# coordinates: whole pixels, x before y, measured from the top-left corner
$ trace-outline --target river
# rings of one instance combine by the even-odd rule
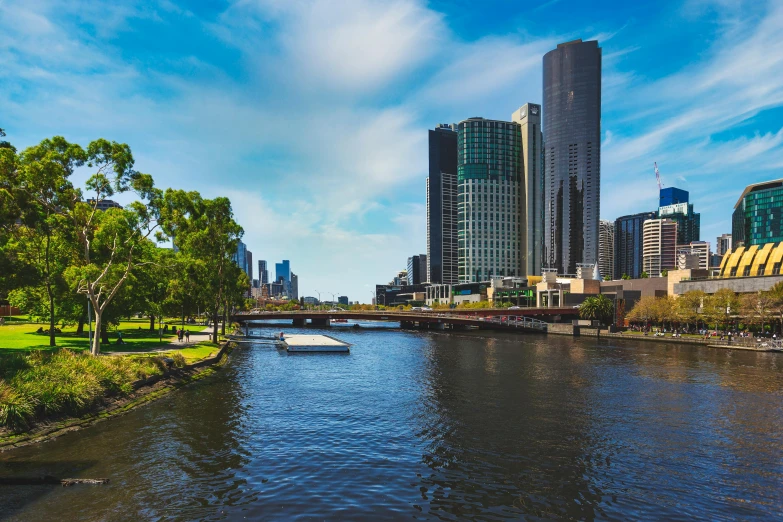
[[[783,356],[636,341],[475,332],[445,333],[332,327],[328,333],[353,344],[351,355],[291,355],[267,345],[241,345],[220,372],[126,415],[40,445],[0,454],[0,476],[49,474],[61,477],[109,477],[109,485],[61,487],[0,486],[0,516],[10,520],[474,520],[537,518],[626,520],[633,519],[771,519],[783,516]],[[272,333],[271,326],[253,333]]]

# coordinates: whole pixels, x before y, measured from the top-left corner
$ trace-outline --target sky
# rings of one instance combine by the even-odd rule
[[[783,177],[783,1],[680,0],[655,2],[542,0],[536,1],[299,0],[178,1],[0,0],[0,125],[20,150],[56,134],[83,145],[100,137],[130,144],[139,170],[153,175],[158,186],[197,190],[205,197],[228,196],[254,260],[291,260],[291,270],[299,275],[299,295],[347,295],[351,301],[370,302],[376,284],[386,283],[406,265],[408,256],[426,252],[425,181],[428,167],[427,131],[439,123],[451,123],[475,116],[507,120],[522,104],[542,102],[542,56],[559,43],[575,39],[597,39],[603,50],[601,217],[607,219],[658,208],[653,162],[657,162],[664,184],[688,190],[701,218],[701,238],[714,244],[716,236],[729,231],[732,208],[746,184]],[[79,171],[74,181],[81,184],[87,174]]]

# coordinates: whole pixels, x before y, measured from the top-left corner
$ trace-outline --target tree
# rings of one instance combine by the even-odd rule
[[[86,160],[87,166],[96,170],[87,182],[87,188],[95,193],[95,198],[86,202],[78,201],[69,215],[74,222],[78,240],[81,246],[79,264],[70,268],[67,274],[79,293],[86,295],[93,307],[96,332],[101,332],[103,315],[134,269],[153,262],[142,257],[146,250],[141,246],[150,243],[150,237],[158,226],[157,219],[159,212],[161,194],[154,186],[151,176],[133,170],[134,161],[130,148],[125,144],[99,139],[88,144]],[[98,207],[100,202],[116,194],[131,191],[142,197],[143,202],[135,201],[123,209],[111,208],[101,212]],[[97,356],[100,352],[101,335],[96,335],[92,342],[91,353]]]
[[[662,277],[666,277],[668,275],[668,271],[669,270],[665,269],[661,271],[660,276]]]
[[[603,325],[611,324],[614,314],[614,303],[604,295],[600,294],[586,298],[579,308],[579,314],[582,319],[597,320]]]
[[[665,328],[667,321],[671,327],[677,319],[677,313],[676,300],[673,296],[668,296],[655,297],[653,312],[655,321]]]
[[[767,296],[771,299],[770,309],[772,314],[776,315],[783,325],[783,282],[778,282],[771,289],[766,292]]]
[[[648,273],[645,271],[643,271],[640,276],[640,278],[644,279],[649,277]]]
[[[766,292],[756,292],[758,293],[745,294],[740,297],[740,312],[746,323],[760,326],[763,333],[764,328],[773,314],[774,301],[773,297]]]
[[[47,313],[39,315],[49,317],[49,345],[55,347],[56,299],[68,291],[63,275],[74,258],[75,235],[72,222],[68,217],[80,195],[68,179],[76,168],[84,164],[87,157],[83,149],[77,145],[71,144],[60,136],[42,141],[39,145],[28,148],[20,154],[18,162],[18,207],[23,226],[16,229],[19,240],[15,242],[20,260],[34,272],[32,286],[39,286],[44,291],[48,307]],[[32,289],[31,296],[36,294]]]
[[[688,326],[692,323],[697,323],[700,317],[702,317],[701,312],[706,295],[702,290],[691,290],[679,296],[676,300],[676,313],[678,320]]]
[[[636,303],[626,316],[627,320],[634,322],[640,322],[646,325],[655,319],[657,314],[657,308],[656,298],[653,296],[642,296]]]
[[[722,323],[724,332],[728,330],[728,326],[732,315],[737,313],[739,308],[739,300],[736,294],[731,290],[727,288],[721,288],[705,300],[705,315],[712,321],[716,323],[716,327]]]
[[[631,278],[628,274],[624,273],[621,278],[623,280],[630,280]]]
[[[226,198],[203,199],[198,192],[188,192],[170,189],[165,192],[161,209],[161,222],[164,232],[170,237],[175,237],[175,243],[181,251],[185,251],[189,257],[190,268],[201,284],[198,289],[199,294],[212,318],[213,324],[213,342],[217,342],[219,317],[221,309],[225,310],[232,295],[228,285],[236,283],[237,277],[231,267],[236,265],[232,259],[236,252],[243,230],[234,220],[230,201]]]
[[[611,281],[612,279],[613,278],[609,275],[605,275],[603,279],[605,281]]]

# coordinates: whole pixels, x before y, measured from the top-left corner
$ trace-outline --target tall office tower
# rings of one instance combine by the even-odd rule
[[[657,213],[650,211],[621,217],[616,220],[614,229],[615,237],[615,246],[614,250],[615,260],[613,279],[621,279],[624,275],[634,279],[639,278],[643,270],[643,223],[648,220],[657,218]]]
[[[732,217],[732,246],[737,247],[759,245],[783,241],[783,179],[779,179],[750,185],[746,187],[735,205]]]
[[[239,240],[236,253],[232,257],[235,263],[246,273],[248,272],[247,265],[247,248],[245,244]]]
[[[299,300],[298,287],[298,277],[295,273],[291,272],[290,277],[291,277],[290,286],[290,298],[295,300]]]
[[[456,284],[458,280],[457,180],[457,138],[456,125],[441,124],[429,132],[429,172],[426,184],[427,238],[427,258],[426,280],[431,283],[444,284]]]
[[[689,202],[689,192],[672,187],[660,190],[660,202],[668,204],[659,206],[658,217],[670,219],[676,221],[678,226],[678,245],[688,245],[692,242],[700,240],[700,214],[694,212],[694,205]]]
[[[486,281],[493,277],[514,276],[524,276],[522,234],[525,225],[522,210],[522,188],[521,129],[519,123],[473,118],[458,123],[458,227],[459,249],[459,282],[475,282]]]
[[[258,276],[260,281],[260,284],[263,285],[269,284],[269,276],[267,268],[267,260],[258,260],[258,268],[259,272]]]
[[[281,277],[286,281],[290,282],[290,276],[291,272],[290,267],[290,260],[284,260],[280,263],[275,263],[276,280],[279,281]]]
[[[252,252],[248,250],[246,252],[246,262],[247,272],[246,272],[248,276],[251,281],[253,280],[253,263]]]
[[[643,268],[649,277],[660,277],[663,270],[675,269],[677,265],[677,222],[669,219],[653,219],[643,222]]]
[[[544,234],[544,265],[561,273],[575,274],[577,263],[595,263],[598,259],[598,246],[600,203],[600,157],[601,77],[602,52],[597,41],[576,41],[560,44],[543,57],[543,108],[545,211]]]
[[[610,278],[614,277],[615,232],[615,222],[603,220],[599,222],[599,251],[598,266],[601,277],[609,276]]]
[[[716,238],[716,255],[722,256],[732,250],[732,234],[728,234],[724,233]]]
[[[542,148],[543,137],[541,129],[541,106],[529,103],[523,106],[512,114],[512,121],[521,124],[521,133],[523,180],[522,210],[525,225],[522,229],[523,261],[524,275],[541,275],[542,263],[542,254],[544,242],[544,178]]]
[[[407,285],[421,284],[426,282],[427,264],[427,256],[423,254],[419,255],[415,255],[408,258],[407,269]]]

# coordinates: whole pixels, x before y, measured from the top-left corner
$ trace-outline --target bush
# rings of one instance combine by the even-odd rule
[[[0,426],[6,426],[16,430],[27,427],[36,418],[64,414],[77,416],[87,412],[107,396],[126,395],[132,391],[132,383],[139,379],[164,373],[153,358],[136,358],[116,356],[95,357],[65,349],[50,352],[34,351],[26,355],[13,355],[0,358]]]

